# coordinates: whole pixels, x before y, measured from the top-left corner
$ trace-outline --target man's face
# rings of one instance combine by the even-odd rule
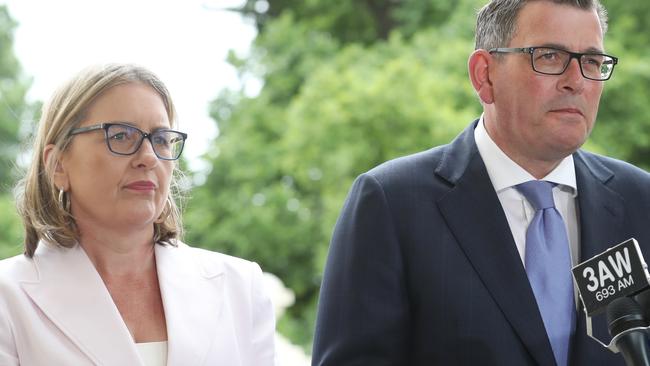
[[[490,73],[493,90],[494,103],[489,106],[493,112],[486,116],[486,125],[491,136],[504,152],[526,169],[526,164],[545,163],[552,165],[572,153],[582,145],[590,134],[596,118],[603,82],[586,79],[581,75],[578,60],[572,59],[566,71],[560,75],[543,75],[532,70],[530,54],[495,54]],[[560,5],[545,1],[535,1],[524,6],[519,13],[514,36],[508,47],[548,46],[575,52],[603,52],[603,37],[596,10],[585,10],[565,5]]]

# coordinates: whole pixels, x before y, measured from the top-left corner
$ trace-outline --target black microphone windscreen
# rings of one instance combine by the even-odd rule
[[[621,297],[611,302],[607,307],[607,321],[610,334],[613,337],[631,328],[648,326],[644,316],[644,311],[640,305],[632,298],[628,297]]]
[[[641,307],[644,313],[645,318],[650,320],[650,289],[643,291],[638,294],[634,297]]]

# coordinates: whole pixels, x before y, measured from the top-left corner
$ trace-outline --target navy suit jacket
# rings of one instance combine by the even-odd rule
[[[322,283],[313,352],[313,365],[455,365],[556,365],[536,302],[504,213],[474,141],[475,121],[450,144],[388,162],[360,176],[354,183],[335,228]],[[635,237],[646,255],[650,244],[650,174],[624,162],[578,150],[574,155],[578,193],[581,262],[630,237]],[[581,309],[571,349],[571,365],[624,365],[622,356],[611,353],[586,336],[584,317]],[[600,317],[594,320],[595,334],[607,335],[605,320]]]

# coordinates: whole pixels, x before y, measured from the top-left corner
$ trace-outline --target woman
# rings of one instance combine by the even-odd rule
[[[182,152],[186,134],[175,130],[175,110],[168,91],[159,79],[145,68],[129,65],[110,65],[86,69],[58,90],[44,108],[35,142],[32,164],[17,190],[18,207],[26,229],[25,254],[0,261],[0,365],[273,365],[274,317],[270,301],[263,291],[261,270],[256,264],[217,253],[191,248],[178,240],[182,232],[179,211],[174,200],[176,160]]]

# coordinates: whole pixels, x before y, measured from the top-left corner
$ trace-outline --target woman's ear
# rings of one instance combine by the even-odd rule
[[[490,68],[493,64],[493,59],[491,54],[486,50],[482,49],[478,49],[471,54],[468,63],[469,75],[473,86],[482,102],[486,104],[492,104],[494,100],[492,83],[490,79]]]
[[[45,146],[43,153],[43,162],[45,166],[51,163],[54,165],[54,169],[52,179],[58,190],[62,190],[67,192],[69,189],[69,179],[63,162],[62,155],[59,149],[53,144],[49,144]],[[49,162],[52,159],[56,159],[56,161]]]

